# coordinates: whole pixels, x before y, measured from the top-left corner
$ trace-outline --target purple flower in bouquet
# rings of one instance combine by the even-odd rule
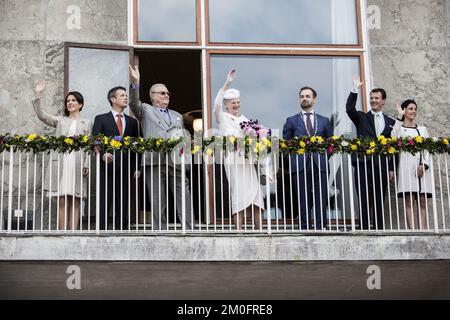
[[[258,120],[254,120],[250,119],[249,121],[244,121],[240,123],[240,126],[246,136],[247,135],[252,136],[258,138],[265,138],[263,137],[269,138],[271,135],[271,130],[266,128],[262,125],[258,123]]]

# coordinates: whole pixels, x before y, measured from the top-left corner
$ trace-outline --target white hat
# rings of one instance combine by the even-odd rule
[[[223,100],[224,99],[228,100],[235,99],[236,99],[240,97],[240,92],[236,89],[229,89],[224,92]]]

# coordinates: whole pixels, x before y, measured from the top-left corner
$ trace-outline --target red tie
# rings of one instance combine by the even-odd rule
[[[121,136],[123,135],[123,128],[121,119],[122,115],[123,114],[117,114],[117,122],[116,122],[118,129],[120,137]]]

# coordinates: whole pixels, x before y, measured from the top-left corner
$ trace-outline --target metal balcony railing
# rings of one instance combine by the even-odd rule
[[[336,137],[325,141],[308,138],[286,141],[273,139],[252,141],[248,138],[238,141],[234,137],[210,138],[192,146],[179,140],[146,139],[135,140],[85,137],[61,138],[50,143],[45,137],[27,136],[3,139],[3,148],[0,155],[0,233],[6,234],[173,233],[303,233],[382,232],[449,232],[450,218],[450,191],[448,163],[448,141],[442,138],[423,141],[403,148],[393,140],[375,142],[350,140]],[[112,154],[111,162],[104,162],[104,153]],[[417,166],[423,164],[423,173],[418,173]]]

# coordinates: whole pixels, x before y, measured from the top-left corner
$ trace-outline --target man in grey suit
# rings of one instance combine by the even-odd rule
[[[182,115],[175,111],[168,109],[170,98],[170,94],[167,88],[164,84],[154,84],[149,91],[151,105],[141,102],[139,96],[140,73],[137,66],[133,67],[129,66],[131,82],[130,97],[130,107],[135,116],[141,121],[144,138],[153,137],[166,139],[171,137],[184,135],[184,127]],[[152,224],[154,230],[163,229],[167,229],[166,202],[166,183],[176,198],[176,209],[179,220],[182,221],[182,183],[181,166],[174,163],[170,156],[153,152],[147,152],[144,160],[141,165],[145,165],[146,185],[151,197],[151,208],[153,217]],[[186,229],[188,230],[192,228],[192,220],[189,182],[187,177],[185,177],[185,187]],[[174,185],[174,179],[177,179]]]

